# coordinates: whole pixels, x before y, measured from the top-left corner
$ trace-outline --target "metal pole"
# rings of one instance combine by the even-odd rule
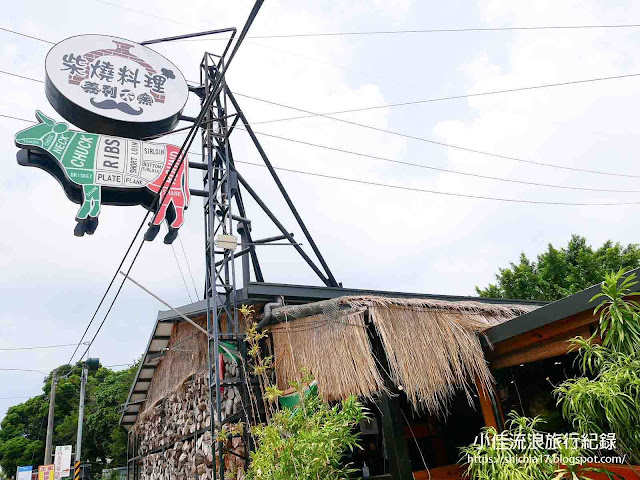
[[[326,285],[332,287],[338,287],[339,285],[328,266],[325,260],[293,203],[279,177],[273,167],[261,145],[248,121],[232,93],[225,83],[224,87],[226,94],[236,110],[246,130],[268,169],[277,186],[309,243],[312,249],[327,275],[329,281],[325,281]]]
[[[51,384],[50,399],[48,415],[48,420],[46,437],[44,461],[45,464],[53,464],[52,453],[52,445],[54,422],[55,399],[56,393],[57,373],[57,369],[52,370]]]
[[[254,200],[263,210],[281,232],[289,241],[320,279],[328,286],[332,286],[330,281],[326,278],[321,270],[317,267],[313,261],[299,245],[295,241],[292,235],[287,230],[261,199],[240,173],[237,173],[238,180],[240,183]]]
[[[85,403],[85,392],[88,373],[88,368],[85,363],[83,367],[81,376],[80,395],[79,406],[77,434],[75,455],[76,467],[76,473],[79,469],[79,463],[81,459],[82,432],[83,430],[83,422]],[[77,474],[73,477],[77,479]]]

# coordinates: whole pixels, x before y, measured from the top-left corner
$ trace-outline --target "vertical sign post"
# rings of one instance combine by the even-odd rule
[[[66,445],[64,446],[57,446],[55,450],[55,459],[54,463],[55,467],[55,471],[54,480],[59,480],[62,478],[71,476],[70,468],[71,464],[71,457],[72,445]]]
[[[54,473],[55,467],[52,463],[48,465],[42,465],[38,467],[38,480],[54,480]]]
[[[19,466],[17,470],[17,473],[16,480],[31,480],[32,473],[33,467],[31,466]]]

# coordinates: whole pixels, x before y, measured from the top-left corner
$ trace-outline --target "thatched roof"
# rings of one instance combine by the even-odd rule
[[[452,302],[433,299],[415,299],[360,296],[340,298],[298,306],[282,307],[273,311],[274,319],[284,322],[270,328],[274,342],[276,369],[279,385],[283,387],[298,375],[301,368],[307,368],[316,378],[320,392],[327,399],[340,399],[352,394],[371,398],[385,390],[384,376],[405,393],[416,409],[438,414],[446,413],[452,394],[459,390],[464,391],[470,400],[475,381],[489,392],[492,380],[477,333],[536,308],[528,305],[492,304],[477,301]],[[378,335],[388,361],[388,370],[383,360],[376,357],[370,336],[375,331]]]

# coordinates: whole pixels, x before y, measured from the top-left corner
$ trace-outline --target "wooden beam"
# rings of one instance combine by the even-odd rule
[[[546,341],[575,330],[578,328],[598,323],[599,319],[593,315],[592,310],[588,310],[571,316],[558,321],[505,340],[496,344],[493,349],[487,348],[486,355],[488,359],[495,358],[517,350],[522,350],[535,344]]]
[[[457,480],[468,479],[465,475],[466,466],[456,464],[448,466],[433,468],[428,471],[418,471],[413,473],[414,480]]]
[[[569,339],[580,335],[584,338],[588,338],[591,334],[590,330],[587,325],[574,330],[568,332],[549,341],[543,342],[525,349],[514,351],[508,354],[490,360],[490,367],[495,370],[521,364],[531,363],[532,362],[567,354],[570,348]]]

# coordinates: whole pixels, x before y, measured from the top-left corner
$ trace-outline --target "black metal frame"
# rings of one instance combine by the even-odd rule
[[[211,412],[211,432],[213,440],[229,418],[222,422],[221,388],[233,385],[240,385],[243,407],[250,405],[248,386],[254,384],[244,377],[244,368],[240,369],[240,381],[226,382],[217,374],[216,361],[221,339],[235,341],[241,355],[246,358],[245,334],[240,331],[238,317],[238,294],[235,259],[239,258],[242,263],[242,285],[245,290],[251,281],[251,266],[256,282],[265,282],[255,246],[274,244],[278,240],[287,240],[327,287],[340,287],[332,273],[240,107],[227,85],[225,78],[226,67],[233,57],[236,49],[227,57],[236,32],[235,28],[214,30],[146,41],[141,44],[151,44],[219,33],[232,33],[221,56],[205,52],[200,65],[200,85],[189,90],[200,97],[202,107],[197,119],[183,118],[194,122],[194,127],[201,130],[203,163],[189,161],[189,168],[200,170],[203,176],[203,190],[190,189],[192,194],[204,198],[205,246],[206,275],[205,282],[205,294],[208,342],[209,399]],[[305,252],[282,223],[244,178],[236,170],[230,143],[230,137],[239,121],[241,121],[318,260],[320,266]],[[242,194],[242,186],[283,234],[278,236],[253,240],[251,233],[251,222],[248,218]],[[129,434],[132,449],[128,449],[127,472],[136,480],[140,472],[136,462],[146,455],[138,455],[136,449],[137,438],[134,432]],[[216,239],[219,234],[235,236],[235,232],[242,236],[238,253],[231,249],[216,249]],[[224,451],[222,443],[217,442],[219,472],[214,464],[214,479],[224,480]],[[237,419],[244,417],[246,426],[259,419],[249,419],[249,411],[242,409]],[[244,436],[246,450],[251,448],[249,432],[247,428]],[[227,331],[221,332],[221,320],[226,316]],[[249,27],[245,26],[238,42],[242,39]],[[193,129],[184,145],[190,145]],[[193,434],[195,439],[209,428]]]

